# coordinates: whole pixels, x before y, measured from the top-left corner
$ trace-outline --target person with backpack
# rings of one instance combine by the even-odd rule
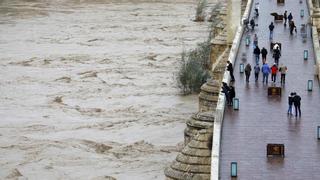
[[[278,68],[276,64],[274,62],[274,64],[271,68],[271,79],[275,84],[276,80],[276,76],[278,71]]]
[[[259,46],[257,45],[255,49],[254,48],[254,52],[256,63],[257,65],[259,63],[259,59],[261,51],[260,50]]]
[[[258,80],[260,69],[259,64],[256,64],[254,67],[255,81],[256,83]]]
[[[269,39],[272,40],[273,38],[273,34],[274,26],[272,21],[271,24],[269,26],[270,34],[269,35]]]
[[[298,94],[294,93],[295,94],[293,98],[293,102],[295,109],[295,115],[297,118],[298,111],[299,113],[300,118],[301,116],[301,108],[300,110],[301,102],[301,98]]]
[[[287,71],[287,67],[285,65],[281,64],[280,68],[279,66],[279,71],[281,74],[281,84],[285,84],[285,78]]]
[[[245,68],[245,70],[246,82],[249,82],[249,79],[251,72],[252,69],[250,63],[248,63]]]
[[[264,46],[261,50],[262,60],[263,63],[267,62],[266,61],[266,59],[268,52]]]

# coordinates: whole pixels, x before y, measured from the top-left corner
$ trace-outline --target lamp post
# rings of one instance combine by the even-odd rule
[[[304,60],[307,60],[308,58],[308,50],[304,50]]]
[[[244,71],[244,64],[242,63],[241,62],[239,67],[240,69],[240,73],[243,73]]]
[[[231,177],[237,177],[237,162],[231,162]]]
[[[300,16],[301,18],[304,17],[304,10],[302,8],[300,11]]]
[[[239,110],[239,99],[237,98],[233,98],[233,109],[235,110]]]
[[[312,91],[313,87],[313,80],[308,80],[308,82],[307,87],[308,91]]]
[[[246,36],[245,41],[246,46],[249,46],[250,42],[250,36]]]

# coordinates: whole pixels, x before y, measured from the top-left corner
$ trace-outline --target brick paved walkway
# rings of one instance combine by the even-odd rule
[[[279,63],[284,63],[288,68],[288,72],[281,98],[267,96],[267,87],[272,85],[270,76],[268,86],[262,84],[262,75],[260,73],[259,82],[255,84],[253,74],[251,75],[249,84],[246,84],[244,74],[239,74],[239,64],[242,62],[241,57],[244,52],[247,56],[247,62],[254,64],[252,44],[248,47],[245,46],[243,37],[235,67],[235,79],[236,95],[240,100],[240,111],[235,111],[230,107],[226,107],[223,125],[221,147],[220,172],[220,177],[222,180],[231,179],[230,174],[230,163],[234,161],[238,162],[238,179],[249,180],[313,180],[320,179],[320,142],[316,137],[316,128],[320,123],[320,94],[318,81],[313,74],[314,68],[313,48],[309,28],[307,42],[303,43],[300,34],[300,24],[306,23],[308,15],[306,1],[303,1],[303,4],[299,4],[299,0],[287,0],[286,5],[277,5],[275,0],[260,0],[260,15],[258,19],[259,26],[255,31],[259,38],[259,48],[266,47],[268,51],[267,61],[273,64],[272,56],[269,51],[269,32],[268,27],[273,18],[269,13],[276,12],[283,14],[284,11],[292,12],[298,31],[297,35],[290,36],[288,27],[284,28],[283,23],[275,23],[275,27],[274,40],[282,43],[282,56]],[[297,118],[287,116],[287,97],[291,91],[295,91],[302,97],[302,118]],[[285,144],[285,158],[266,158],[266,143],[281,143]],[[312,92],[307,92],[307,80],[314,79],[314,88]],[[309,60],[303,61],[303,49],[309,50]],[[305,18],[300,18],[300,9],[304,9],[305,13]],[[277,76],[277,85],[280,86],[280,75]]]

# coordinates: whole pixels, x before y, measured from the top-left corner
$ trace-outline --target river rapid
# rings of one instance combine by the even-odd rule
[[[0,167],[0,179],[113,179],[164,179],[163,169],[174,159],[183,141],[183,131],[185,127],[185,121],[193,113],[197,111],[198,105],[197,95],[182,96],[176,84],[175,75],[179,69],[181,52],[195,47],[197,43],[206,40],[208,33],[208,22],[193,22],[197,2],[193,0],[160,1],[119,0],[58,0],[54,1],[44,0],[0,0]]]

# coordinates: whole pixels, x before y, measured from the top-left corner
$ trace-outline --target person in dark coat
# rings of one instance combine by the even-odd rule
[[[283,15],[285,22],[284,20],[284,25],[285,27],[287,22],[288,16],[287,15],[287,11],[285,11]]]
[[[258,80],[259,74],[260,73],[260,69],[259,64],[256,64],[254,67],[255,78],[255,82],[259,81]]]
[[[301,116],[301,108],[300,110],[301,102],[301,97],[297,94],[295,93],[294,97],[293,98],[293,102],[295,109],[295,115],[297,118],[298,111],[299,113],[300,118]]]
[[[293,19],[293,17],[291,11],[288,16],[289,24]]]
[[[278,64],[277,65],[277,67],[279,63],[279,59],[281,55],[279,47],[278,47],[274,50],[273,55],[274,59],[274,63]]]
[[[265,63],[266,61],[266,57],[268,53],[268,52],[265,48],[264,46],[261,51],[262,58],[262,62]]]
[[[235,81],[235,79],[233,73],[233,66],[231,62],[229,61],[227,61],[227,71],[229,71],[231,77],[231,81]]]
[[[229,91],[230,95],[230,99],[231,103],[230,105],[233,105],[233,97],[234,99],[236,95],[235,90],[236,89],[232,86],[230,86],[230,93]]]
[[[221,92],[225,94],[226,98],[226,102],[228,106],[229,105],[231,104],[230,97],[230,87],[226,84],[228,83],[222,82],[223,86],[222,87],[222,91]]]
[[[296,27],[294,21],[289,21],[290,34],[293,35],[293,34],[294,29],[296,33],[297,32]]]
[[[260,50],[259,46],[255,46],[257,47],[254,49],[255,58],[256,62],[257,65],[259,63],[259,59],[261,51]]]
[[[269,38],[270,40],[273,39],[273,34],[274,26],[272,21],[270,25],[269,24],[270,35],[269,33]]]
[[[292,115],[292,110],[293,100],[294,94],[295,93],[291,92],[288,98],[288,105],[289,105],[287,113],[288,115]]]
[[[246,82],[249,82],[249,80],[252,68],[251,67],[250,63],[248,63],[245,68],[245,70]]]
[[[250,20],[250,25],[253,32],[255,26],[255,22],[253,18]]]

